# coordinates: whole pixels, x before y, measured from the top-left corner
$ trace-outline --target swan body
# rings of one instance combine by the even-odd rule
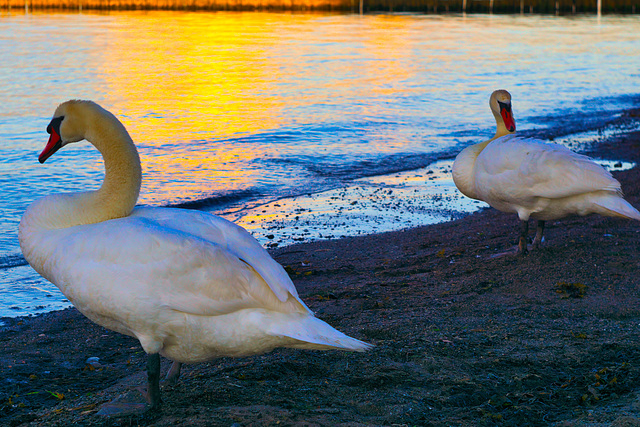
[[[574,214],[583,216],[594,213],[606,216],[616,216],[640,220],[640,213],[623,198],[620,184],[609,172],[586,156],[577,154],[563,146],[515,136],[515,122],[511,113],[511,95],[506,91],[500,90],[493,93],[490,99],[490,107],[496,119],[497,127],[496,135],[490,140],[467,147],[457,156],[453,166],[453,179],[459,190],[468,197],[484,201],[500,211],[516,213],[523,224],[523,234],[527,232],[529,218],[538,219],[538,232],[534,241],[534,247],[542,241],[543,221],[559,219]],[[527,252],[522,234],[518,250]]]
[[[244,356],[266,352],[278,347],[364,351],[372,346],[342,333],[316,318],[300,298],[287,273],[247,231],[227,220],[202,212],[171,208],[135,207],[141,181],[140,161],[134,144],[124,127],[115,116],[93,102],[71,100],[58,106],[48,130],[52,137],[39,158],[41,163],[67,143],[87,139],[103,154],[105,166],[105,179],[101,188],[95,191],[47,196],[30,205],[23,216],[19,230],[20,245],[26,259],[35,270],[58,287],[77,309],[97,324],[138,339],[146,353],[151,355],[160,354],[176,362],[199,362],[222,356]]]
[[[129,216],[98,223],[32,233],[23,246],[24,254],[37,272],[58,286],[75,307],[93,321],[105,327],[137,338],[147,353],[157,353],[175,361],[191,363],[222,356],[243,356],[265,352],[280,346],[321,349],[358,347],[359,343],[328,328],[324,334],[315,335],[321,326],[328,326],[315,317],[301,300],[286,273],[244,229],[224,219],[200,212],[166,208],[136,208]],[[297,323],[298,328],[292,328],[291,322]],[[75,257],[69,254],[83,254]]]

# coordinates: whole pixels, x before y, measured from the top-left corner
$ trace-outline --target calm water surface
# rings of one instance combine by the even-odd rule
[[[41,14],[0,16],[0,216],[0,316],[40,312],[68,305],[55,288],[22,263],[16,229],[22,212],[33,200],[43,195],[99,187],[104,172],[98,152],[85,142],[66,147],[42,166],[36,160],[48,137],[45,129],[57,104],[71,98],[93,99],[120,117],[139,147],[145,173],[140,203],[155,206],[184,203],[221,214],[260,230],[257,212],[274,215],[296,196],[307,204],[352,185],[389,186],[417,180],[412,171],[446,162],[465,145],[490,137],[495,124],[486,104],[490,93],[500,87],[511,90],[519,130],[544,136],[560,136],[595,128],[640,99],[640,18],[633,16],[604,18],[531,16],[314,15],[310,14],[125,12],[106,14]],[[420,179],[420,191],[453,195],[452,187]],[[356,201],[374,199],[373,190],[348,193]],[[324,233],[324,237],[351,234],[344,222],[341,230]],[[399,226],[420,225],[420,220],[409,214]],[[396,198],[411,199],[417,191],[397,191]],[[466,210],[455,203],[447,209]]]

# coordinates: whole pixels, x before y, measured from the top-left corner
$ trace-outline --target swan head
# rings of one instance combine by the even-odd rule
[[[511,96],[509,92],[505,90],[496,90],[491,95],[489,103],[491,109],[496,119],[497,126],[498,130],[497,134],[500,136],[515,132],[516,129],[515,120],[513,116],[511,102]]]
[[[100,109],[102,108],[91,101],[71,100],[59,105],[56,109],[52,119],[47,127],[47,131],[50,135],[49,139],[44,149],[39,156],[39,162],[43,163],[56,152],[66,144],[80,141],[86,138],[86,133],[88,128],[87,117],[87,110]]]

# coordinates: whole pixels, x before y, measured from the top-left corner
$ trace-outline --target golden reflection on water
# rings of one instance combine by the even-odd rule
[[[270,28],[259,25],[265,21],[256,14],[221,14],[212,19],[211,14],[174,14],[168,13],[133,19],[118,19],[116,28],[110,32],[110,43],[105,54],[104,78],[114,102],[121,102],[128,110],[151,115],[155,112],[162,112],[160,117],[151,117],[142,123],[131,123],[134,129],[144,135],[144,143],[154,143],[174,137],[165,130],[167,122],[175,130],[196,134],[203,133],[209,136],[227,135],[242,132],[253,132],[277,126],[280,101],[268,95],[272,93],[267,86],[274,80],[268,76],[271,65],[264,54],[265,48],[276,40],[268,36]],[[169,112],[169,117],[164,117],[164,112]],[[254,115],[247,118],[247,112]]]
[[[150,14],[128,12],[119,14],[105,34],[104,48],[97,58],[107,106],[121,119],[140,148],[146,179],[142,193],[142,201],[147,203],[198,198],[223,190],[236,190],[250,187],[253,181],[263,178],[257,168],[248,167],[252,160],[276,157],[281,148],[277,144],[224,142],[226,138],[258,134],[296,124],[296,115],[291,112],[318,102],[317,92],[324,90],[335,94],[331,101],[338,105],[345,100],[370,97],[373,90],[380,97],[395,95],[414,72],[406,62],[411,59],[412,42],[406,38],[407,19],[400,17],[384,17],[366,20],[353,28],[358,47],[335,52],[324,49],[319,57],[316,45],[303,42],[307,38],[318,38],[327,44],[344,40],[345,27],[340,25],[329,26],[321,31],[310,21],[321,20],[323,16],[252,13],[187,13],[157,12]],[[386,107],[362,104],[347,112],[376,120]],[[372,135],[365,150],[371,150],[371,144],[387,145],[384,150],[395,149],[393,135],[383,134]],[[301,120],[307,123],[334,122],[332,109],[325,109]]]
[[[101,71],[110,105],[121,114],[125,125],[140,147],[145,172],[153,176],[152,181],[146,181],[144,194],[153,194],[154,198],[178,200],[194,194],[201,196],[211,192],[211,188],[222,185],[230,190],[239,187],[252,178],[253,172],[232,166],[242,160],[264,156],[263,146],[249,144],[216,146],[214,150],[200,143],[195,150],[190,140],[210,140],[240,134],[252,134],[281,125],[281,99],[270,95],[274,92],[268,86],[274,83],[268,74],[273,66],[264,54],[265,47],[276,41],[268,36],[271,31],[260,14],[221,14],[212,19],[211,14],[155,13],[144,17],[136,14],[119,16],[108,34],[108,43],[103,53]],[[190,179],[190,171],[207,171],[206,178]]]

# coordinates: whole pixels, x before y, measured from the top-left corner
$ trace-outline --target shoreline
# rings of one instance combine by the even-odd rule
[[[486,203],[467,198],[456,189],[451,176],[452,159],[445,158],[436,161],[423,168],[355,179],[339,187],[314,193],[285,197],[243,209],[219,210],[205,208],[200,210],[224,217],[246,229],[268,250],[306,242],[319,241],[404,230],[451,221],[489,207]],[[627,170],[636,164],[612,154],[610,150],[602,151],[598,149],[598,144],[609,139],[623,138],[627,134],[640,129],[640,122],[634,116],[635,109],[621,111],[621,117],[605,123],[599,128],[569,134],[554,138],[549,136],[550,140],[583,153],[591,154],[596,161],[611,171]],[[38,284],[39,294],[22,296],[20,287],[5,290],[17,296],[16,303],[6,310],[7,316],[0,315],[0,324],[2,317],[27,317],[65,308],[71,305],[55,286],[48,283]],[[28,265],[20,254],[21,263],[14,259],[15,267],[7,269],[14,281],[32,281]],[[26,314],[11,315],[12,309]]]
[[[417,425],[548,425],[566,426],[640,423],[640,341],[640,284],[637,279],[640,266],[640,226],[630,220],[599,217],[573,217],[549,223],[543,248],[525,257],[492,257],[514,246],[518,226],[516,217],[487,208],[454,221],[377,234],[303,243],[271,250],[272,256],[288,270],[302,298],[320,318],[345,333],[377,345],[372,351],[361,354],[280,349],[264,355],[237,359],[224,358],[185,367],[181,380],[163,391],[165,405],[160,413],[130,420],[104,420],[95,415],[99,406],[144,380],[145,356],[137,341],[94,325],[72,308],[26,318],[8,318],[0,333],[0,425],[120,425],[127,422],[140,425],[272,425],[278,421],[285,425],[387,425],[398,423]],[[604,153],[638,163],[640,159],[640,130],[605,141],[586,154]],[[640,166],[616,173],[629,202],[640,207]],[[97,367],[85,364],[88,357],[100,357]]]

